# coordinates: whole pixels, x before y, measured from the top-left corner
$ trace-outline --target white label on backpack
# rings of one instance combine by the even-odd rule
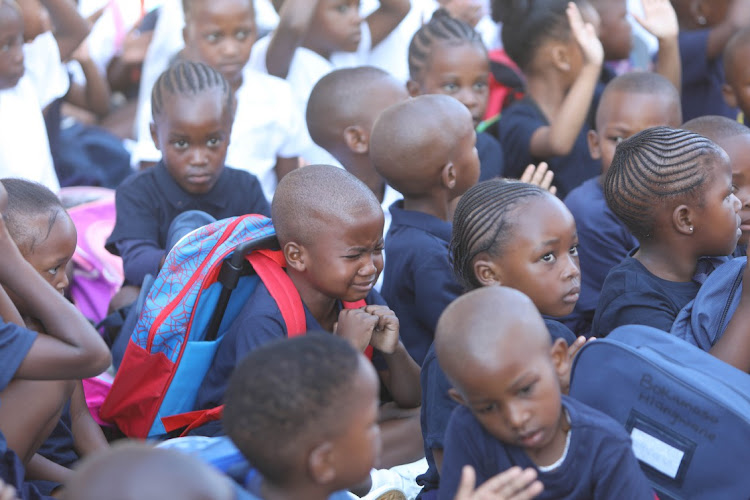
[[[680,450],[637,428],[633,428],[631,432],[632,446],[636,458],[664,474],[674,479],[676,477],[685,454]]]

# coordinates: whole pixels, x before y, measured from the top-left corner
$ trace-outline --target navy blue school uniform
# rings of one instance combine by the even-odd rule
[[[565,199],[565,203],[575,219],[579,241],[578,251],[581,270],[581,293],[573,313],[567,317],[565,323],[578,335],[588,335],[604,282],[611,269],[625,259],[630,251],[639,244],[627,228],[615,215],[607,205],[602,187],[598,177],[590,179],[574,190]]]
[[[429,469],[415,480],[423,487],[417,499],[430,500],[436,498],[440,482],[440,478],[434,458],[432,449],[444,449],[444,436],[452,412],[459,404],[449,396],[448,391],[452,386],[437,361],[434,344],[432,344],[423,362],[420,376],[422,395],[422,402],[420,417],[424,446],[425,456]],[[552,342],[561,337],[569,346],[577,339],[570,330],[558,321],[545,319],[545,323],[550,333]]]
[[[683,120],[686,121],[703,115],[721,115],[733,119],[737,117],[738,110],[727,105],[722,94],[722,86],[725,82],[723,63],[721,55],[713,60],[708,59],[707,53],[709,28],[689,31],[680,31],[678,39],[682,68],[682,83],[681,96]]]
[[[450,264],[448,247],[451,236],[452,224],[425,213],[404,209],[402,200],[391,205],[392,222],[385,241],[385,252],[387,256],[381,293],[399,319],[402,343],[417,364],[421,364],[433,340],[438,319],[443,311],[462,291],[454,275]]]
[[[647,479],[641,470],[632,450],[630,437],[622,426],[612,418],[569,397],[562,395],[562,404],[570,421],[569,442],[562,463],[552,470],[543,472],[532,461],[523,449],[500,442],[485,430],[467,407],[461,405],[453,412],[446,433],[445,452],[439,499],[453,499],[459,485],[462,467],[468,463],[476,469],[476,484],[480,485],[495,475],[516,465],[523,468],[532,467],[537,469],[539,480],[544,484],[544,490],[536,499],[601,500],[654,500],[654,493]]]
[[[503,176],[504,170],[504,156],[502,148],[498,140],[486,132],[477,132],[476,146],[480,163],[480,173],[479,182]]]
[[[698,292],[700,284],[693,280],[689,282],[676,282],[664,280],[654,275],[640,262],[629,255],[609,273],[603,285],[592,327],[592,334],[598,337],[604,337],[620,325],[635,324],[651,326],[669,332],[679,312]]]
[[[27,355],[37,337],[36,333],[11,323],[5,323],[0,317],[0,391],[4,390],[12,380],[21,364]],[[41,494],[33,484],[24,481],[25,475],[23,464],[18,456],[8,448],[6,438],[0,432],[0,479],[16,488],[18,496],[23,500],[33,500],[51,498]]]
[[[278,305],[263,283],[259,283],[224,336],[211,365],[197,393],[196,409],[209,409],[223,404],[223,399],[229,379],[236,365],[251,352],[269,342],[287,337],[288,331]],[[324,331],[307,307],[303,304],[306,326],[306,331]],[[365,299],[368,304],[387,305],[381,296],[372,289]],[[377,368],[384,368],[384,360],[376,352],[372,359]],[[339,310],[344,307],[339,301]]]
[[[128,178],[116,189],[116,224],[106,244],[107,250],[116,255],[122,255],[125,283],[140,286],[146,274],[157,274],[166,251],[168,230],[176,216],[189,210],[204,211],[218,220],[246,214],[262,214],[270,217],[270,208],[256,177],[249,173],[228,167],[224,167],[214,187],[207,194],[195,195],[185,192],[170,175],[162,161],[156,165]]]
[[[519,178],[528,165],[545,161],[555,174],[553,183],[557,188],[557,195],[562,199],[573,189],[588,179],[600,174],[600,163],[591,157],[587,142],[588,125],[584,124],[576,139],[572,150],[568,155],[548,158],[536,158],[531,156],[530,143],[533,133],[541,127],[551,125],[531,97],[526,97],[505,109],[499,123],[499,137],[505,156],[505,177]]]

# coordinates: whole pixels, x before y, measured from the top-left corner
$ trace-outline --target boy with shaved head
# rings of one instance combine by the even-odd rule
[[[543,319],[530,299],[517,290],[496,286],[478,288],[462,296],[446,308],[438,324],[435,343],[439,363],[454,387],[449,394],[461,404],[453,413],[446,432],[445,447],[439,499],[452,499],[458,487],[460,468],[468,463],[476,469],[478,484],[513,466],[534,467],[545,488],[539,499],[628,499],[653,500],[654,494],[633,453],[629,437],[621,425],[609,417],[571,398],[561,395],[559,377],[567,370],[569,361],[564,340],[558,339],[551,344]]]
[[[303,304],[307,331],[320,330],[331,332],[350,341],[361,352],[369,346],[374,348],[373,362],[394,402],[401,408],[414,408],[420,405],[419,368],[409,356],[399,338],[399,321],[373,287],[382,269],[383,227],[383,212],[375,197],[368,187],[346,171],[333,166],[313,165],[288,173],[279,184],[272,205],[272,217],[280,245],[286,260],[286,271],[299,294]],[[197,395],[197,408],[211,408],[222,404],[229,378],[236,365],[250,352],[272,340],[286,337],[288,333],[279,308],[262,282],[250,297],[225,335]],[[344,309],[342,301],[355,302],[363,299],[369,305],[360,309]]]
[[[386,239],[386,252],[389,256],[381,292],[404,326],[402,338],[412,357],[421,364],[432,342],[437,321],[444,308],[462,291],[454,276],[448,258],[448,248],[452,227],[451,221],[455,200],[479,179],[479,162],[471,113],[461,102],[449,96],[434,94],[417,97],[392,106],[383,112],[375,123],[370,139],[370,159],[377,172],[395,189],[402,193],[404,199],[391,205],[392,224]]]

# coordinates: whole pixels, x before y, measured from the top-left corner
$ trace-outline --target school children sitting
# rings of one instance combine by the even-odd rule
[[[526,78],[527,96],[505,109],[499,123],[499,136],[505,156],[505,176],[519,178],[525,165],[545,161],[554,173],[558,196],[563,198],[573,189],[589,178],[595,177],[599,170],[597,163],[590,155],[586,142],[587,126],[585,122],[602,66],[603,50],[592,23],[585,23],[577,6],[564,0],[546,0],[520,3],[508,1],[501,10],[503,21],[502,39],[504,48],[510,57],[522,70]]]
[[[227,164],[257,176],[266,197],[270,202],[279,179],[289,171],[298,167],[299,157],[309,144],[302,113],[294,105],[291,88],[287,82],[252,69],[247,65],[257,34],[256,13],[252,0],[223,0],[219,1],[187,0],[183,2],[185,26],[183,32],[184,48],[178,57],[207,64],[222,74],[227,80],[236,99],[231,138],[227,152]],[[140,117],[137,155],[140,162],[154,162],[159,160],[159,151],[154,146],[149,131],[151,116],[150,106],[144,105]]]
[[[452,97],[440,95],[424,95],[396,105],[383,112],[373,126],[370,157],[377,172],[405,198],[391,205],[392,224],[385,242],[388,259],[382,290],[384,298],[393,308],[403,327],[403,341],[411,355],[420,365],[431,343],[440,312],[462,291],[451,272],[447,250],[450,237],[453,202],[478,180],[479,162],[475,145],[476,137],[470,113],[466,107]]]
[[[23,256],[54,290],[61,294],[65,293],[69,283],[66,268],[76,248],[76,230],[70,217],[55,194],[42,185],[21,179],[3,179],[2,183],[7,195],[7,208],[3,214],[8,232]],[[42,493],[49,494],[70,475],[70,469],[81,457],[109,447],[99,426],[89,413],[81,381],[77,379],[71,398],[64,406],[60,417],[50,436],[41,446],[37,455],[28,466],[28,474],[37,479],[34,483]],[[30,310],[27,302],[10,290],[6,291],[23,319],[26,327],[41,334],[46,334],[44,327]]]
[[[445,10],[439,9],[433,15],[430,21],[417,31],[409,45],[409,63],[410,77],[407,86],[412,96],[428,94],[444,94],[454,97],[467,107],[471,113],[475,129],[479,125],[485,114],[489,93],[489,60],[486,49],[479,34],[468,23],[453,17]],[[480,181],[502,176],[504,169],[504,157],[502,148],[497,140],[487,132],[477,132],[476,144],[480,165]]]
[[[601,162],[601,175],[588,180],[568,194],[564,201],[576,220],[579,242],[579,256],[581,267],[581,294],[573,313],[564,321],[575,333],[585,335],[589,333],[602,286],[611,268],[621,262],[637,244],[636,239],[608,207],[604,198],[603,183],[611,164],[615,149],[620,142],[636,133],[651,127],[663,125],[679,128],[682,120],[679,93],[669,81],[658,74],[645,72],[633,72],[617,77],[609,83],[602,94],[596,116],[596,127],[588,132],[588,140],[591,156]]]
[[[707,138],[691,132],[663,127],[655,127],[643,131],[620,143],[617,147],[604,183],[604,193],[608,206],[638,240],[639,246],[610,271],[603,285],[593,322],[592,331],[595,336],[605,336],[618,326],[626,324],[642,324],[669,331],[678,313],[697,293],[700,283],[695,278],[701,256],[725,256],[733,253],[741,233],[739,212],[742,205],[735,195],[729,158],[721,148]]]
[[[61,412],[73,393],[75,386],[74,380],[97,375],[109,366],[110,356],[107,348],[100,336],[89,323],[24,257],[8,233],[4,217],[0,219],[0,253],[4,257],[0,266],[0,329],[2,333],[0,384],[2,404],[0,408],[0,477],[16,488],[23,499],[41,497],[35,487],[24,483],[24,466],[44,461],[35,453],[50,434],[57,423]],[[12,293],[16,300],[25,305],[26,314],[36,319],[46,334],[42,335],[25,328],[23,319],[9,298],[6,290]],[[0,183],[0,213],[5,213],[8,200],[5,190]],[[31,237],[41,237],[37,232]]]
[[[366,185],[344,170],[331,166],[308,166],[291,172],[280,183],[272,204],[272,216],[278,239],[286,261],[286,272],[297,290],[304,306],[306,330],[333,331],[337,335],[349,340],[362,351],[371,346],[374,350],[373,361],[393,402],[397,407],[410,409],[420,405],[419,366],[410,358],[400,339],[399,321],[380,295],[373,288],[382,269],[383,227],[383,212],[375,197]],[[225,335],[198,393],[196,405],[198,409],[213,408],[222,403],[231,373],[244,356],[271,340],[285,338],[288,332],[280,310],[264,284],[259,284],[243,307]],[[420,459],[421,446],[411,431],[398,445],[406,447],[401,455],[385,463],[387,467]],[[347,309],[344,304],[364,300],[366,307]],[[219,429],[208,424],[199,432],[214,435]],[[418,422],[415,416],[401,423]]]
[[[252,213],[270,215],[269,207],[257,178],[250,173],[225,166],[225,159],[232,129],[234,98],[230,85],[220,73],[203,63],[180,61],[161,75],[153,89],[152,98],[153,123],[151,131],[154,142],[162,154],[162,160],[155,166],[129,178],[118,187],[116,193],[117,220],[113,231],[107,242],[107,250],[122,257],[126,284],[140,286],[146,274],[156,275],[172,245],[185,233],[218,219]]]
[[[304,115],[312,87],[325,75],[335,69],[367,64],[370,51],[392,32],[410,10],[410,0],[380,0],[380,6],[364,19],[360,15],[358,2],[346,0],[337,1],[325,0],[283,0],[281,4],[279,25],[272,34],[263,38],[256,43],[251,56],[251,65],[256,69],[287,80],[291,85],[297,107]],[[305,159],[312,164],[335,164],[330,155],[320,147],[312,146],[304,155]]]
[[[0,105],[3,110],[0,120],[0,177],[19,177],[42,183],[56,193],[60,189],[51,154],[49,141],[42,111],[54,100],[67,94],[69,82],[67,73],[61,61],[68,58],[88,33],[88,28],[71,3],[57,0],[29,1],[1,0],[0,5],[0,37],[3,49],[0,55]],[[43,28],[39,21],[44,17],[48,24],[51,20],[57,32],[57,40],[51,30]],[[43,17],[43,5],[49,10]]]
[[[741,203],[740,213],[742,237],[740,236],[734,256],[741,256],[746,255],[747,246],[750,239],[750,129],[743,124],[725,117],[714,115],[708,115],[691,120],[683,124],[681,128],[703,135],[713,141],[727,153],[730,161],[732,172],[732,180],[735,194]]]
[[[552,343],[541,317],[531,300],[520,292],[505,287],[484,287],[461,296],[445,310],[438,325],[435,343],[438,360],[453,385],[449,395],[461,404],[453,413],[447,428],[439,499],[451,499],[457,489],[460,468],[467,463],[475,467],[478,483],[515,465],[536,468],[545,490],[536,498],[545,499],[583,498],[606,499],[610,498],[653,500],[654,492],[634,456],[629,435],[619,423],[600,412],[561,394],[559,376],[567,371],[570,363],[565,342],[559,338]]]

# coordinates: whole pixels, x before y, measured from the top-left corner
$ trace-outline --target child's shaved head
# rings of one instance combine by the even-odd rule
[[[325,233],[330,224],[343,225],[355,224],[363,214],[379,213],[383,217],[380,205],[372,192],[365,184],[343,169],[328,165],[311,165],[291,172],[283,177],[276,190],[271,207],[272,217],[279,241],[282,246],[292,241],[306,246]]]
[[[680,128],[699,134],[712,140],[720,144],[721,140],[742,135],[750,134],[750,130],[747,126],[729,118],[723,116],[713,115],[706,115],[688,121]]]
[[[619,76],[612,80],[605,88],[600,99],[600,103],[596,115],[596,128],[602,127],[603,114],[612,111],[606,108],[611,105],[610,96],[616,93],[627,94],[648,94],[661,100],[669,111],[669,116],[664,116],[664,122],[674,126],[682,122],[681,103],[679,92],[669,80],[657,73],[645,72],[631,72]]]
[[[310,135],[317,144],[336,156],[336,149],[345,141],[345,132],[348,127],[360,127],[363,132],[369,135],[374,121],[382,111],[392,104],[408,98],[408,94],[404,85],[388,73],[378,68],[366,66],[340,69],[330,73],[319,80],[311,92],[307,108],[307,124]]]
[[[506,361],[502,355],[508,342],[534,344],[540,348],[549,350],[551,338],[541,316],[532,301],[524,294],[511,288],[496,286],[487,286],[469,292],[461,296],[448,306],[441,316],[436,329],[435,340],[436,351],[441,367],[459,389],[462,384],[462,377],[468,365],[476,369],[493,368]]]
[[[461,154],[459,150],[463,138],[469,133],[473,134],[473,122],[471,114],[465,106],[452,97],[434,94],[420,96],[392,106],[382,113],[373,127],[370,143],[370,158],[374,167],[387,182],[406,197],[419,195],[430,190],[441,181],[440,174],[447,162]]]
[[[192,14],[197,10],[199,6],[205,2],[214,0],[182,0],[182,4],[184,15],[186,20],[193,20]],[[254,12],[254,4],[253,0],[237,0],[245,2],[250,10]]]
[[[154,448],[146,444],[130,442],[116,445],[110,449],[95,455],[85,460],[65,486],[63,500],[161,500],[171,498],[185,500],[232,500],[236,495],[230,480],[222,476],[218,471],[194,458],[173,450]]]

